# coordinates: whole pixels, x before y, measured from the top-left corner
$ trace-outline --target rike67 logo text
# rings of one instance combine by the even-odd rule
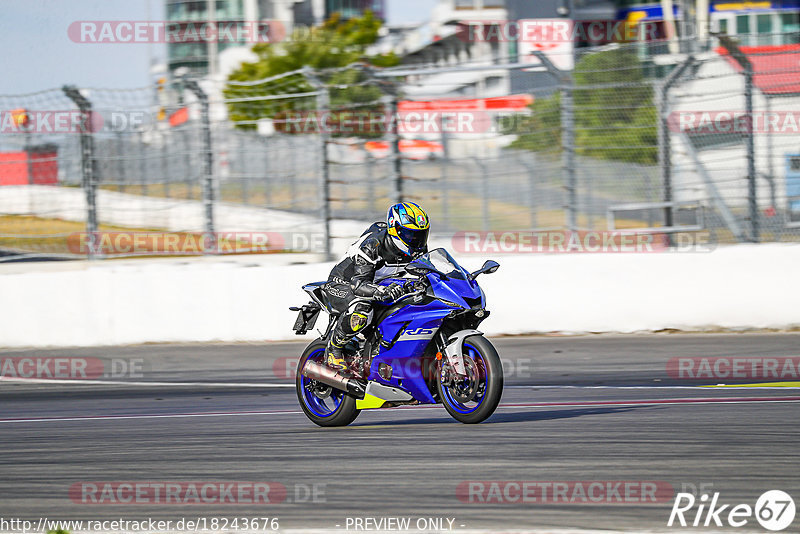
[[[744,503],[734,505],[728,504],[720,504],[719,499],[720,493],[716,491],[710,499],[708,494],[704,494],[697,498],[691,493],[677,493],[667,525],[667,526],[696,527],[741,527],[748,526],[753,527],[752,519],[756,520],[762,528],[772,531],[782,531],[791,525],[795,517],[795,504],[791,496],[785,492],[778,490],[771,490],[762,494],[757,500],[754,506]]]

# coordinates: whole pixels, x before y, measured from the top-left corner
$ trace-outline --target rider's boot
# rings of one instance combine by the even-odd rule
[[[343,353],[343,349],[349,340],[349,337],[339,332],[339,327],[337,326],[329,340],[326,349],[326,362],[329,367],[341,371],[347,370],[346,362]]]
[[[348,313],[343,314],[339,319],[329,340],[326,349],[326,362],[329,367],[342,371],[347,370],[346,362],[343,356],[343,349],[350,340],[369,323],[372,315],[368,304],[358,304]]]

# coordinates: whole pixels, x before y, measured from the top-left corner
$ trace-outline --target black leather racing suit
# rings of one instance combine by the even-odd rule
[[[343,259],[332,269],[327,284],[323,287],[333,308],[341,314],[334,329],[329,345],[341,348],[372,320],[372,303],[363,301],[351,302],[357,297],[372,298],[378,290],[378,285],[374,283],[376,279],[382,279],[402,269],[412,258],[401,251],[393,244],[385,223],[377,222],[370,226],[348,250]]]

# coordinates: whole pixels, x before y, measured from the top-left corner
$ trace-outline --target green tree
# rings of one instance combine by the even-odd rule
[[[653,89],[645,78],[641,64],[634,50],[628,47],[621,47],[617,49],[587,54],[577,64],[573,74],[575,83],[574,98],[575,137],[576,153],[590,157],[646,164],[654,164],[657,160],[657,114],[653,101]],[[561,149],[561,119],[560,94],[535,100],[531,107],[532,117],[518,123],[515,128],[508,129],[506,133],[515,133],[519,136],[511,147],[543,152]]]
[[[523,116],[519,115],[509,118],[509,123],[502,130],[507,134],[518,134],[517,139],[511,144],[512,148],[529,150],[539,152],[560,152],[562,144],[561,115],[561,95],[557,92],[548,97],[535,98],[533,103],[529,106],[531,110],[530,116]]]
[[[578,64],[575,73],[575,97],[576,145],[584,155],[605,159],[650,164],[657,162],[657,115],[653,101],[653,89],[644,76],[644,72],[635,50],[627,45],[616,49],[586,55]]]
[[[340,68],[359,62],[379,67],[386,67],[398,64],[399,60],[394,54],[366,56],[367,47],[376,42],[382,23],[368,10],[363,16],[343,21],[337,14],[319,26],[304,30],[297,29],[289,40],[279,43],[265,43],[254,45],[253,50],[258,57],[257,61],[244,64],[229,76],[229,81],[253,81],[275,76],[307,67],[315,70]],[[292,111],[315,110],[316,104],[314,96],[268,100],[257,100],[258,96],[283,95],[311,92],[315,89],[303,74],[296,74],[267,83],[245,87],[228,84],[224,92],[228,105],[230,118],[242,128],[254,128],[253,121],[263,118],[279,118]],[[323,81],[333,87],[330,91],[331,108],[351,106],[358,104],[373,102],[382,96],[380,89],[372,85],[363,85],[367,75],[360,69],[345,69],[328,74]]]

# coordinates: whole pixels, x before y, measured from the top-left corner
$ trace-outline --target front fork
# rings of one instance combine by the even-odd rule
[[[464,379],[468,377],[463,355],[463,341],[468,337],[476,335],[482,335],[482,332],[474,329],[464,329],[453,334],[446,338],[441,330],[439,332],[439,344],[441,357],[440,374],[439,378],[445,385],[454,379]]]

